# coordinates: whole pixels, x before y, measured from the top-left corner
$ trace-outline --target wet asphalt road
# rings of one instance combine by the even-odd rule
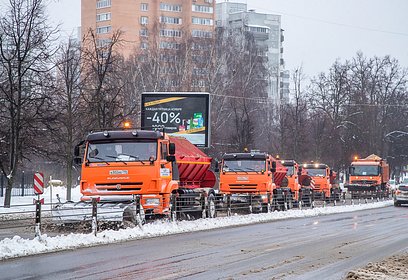
[[[0,262],[0,279],[207,279],[343,279],[346,273],[352,269],[408,249],[408,207],[387,207],[385,208],[310,218],[294,219],[253,225],[140,240],[117,244],[8,260]]]

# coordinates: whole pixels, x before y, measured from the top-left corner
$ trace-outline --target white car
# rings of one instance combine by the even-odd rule
[[[404,178],[402,182],[397,186],[394,197],[394,205],[397,206],[401,206],[401,204],[408,204],[408,178]]]

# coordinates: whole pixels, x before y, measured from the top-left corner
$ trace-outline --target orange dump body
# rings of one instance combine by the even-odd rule
[[[276,170],[273,174],[274,182],[277,187],[280,187],[283,181],[286,176],[287,172],[287,168],[283,165],[282,165],[281,161],[274,158],[270,156],[270,158],[272,162],[276,162]]]
[[[180,186],[187,188],[210,188],[214,187],[216,180],[214,173],[210,170],[212,158],[208,156],[199,149],[194,145],[190,143],[187,139],[179,137],[170,136],[170,141],[176,144],[176,155],[175,153],[179,174]]]

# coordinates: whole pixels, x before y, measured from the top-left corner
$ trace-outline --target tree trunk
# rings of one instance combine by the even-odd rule
[[[4,207],[6,208],[10,208],[11,204],[11,196],[14,179],[14,176],[13,176],[9,179],[8,177],[7,179],[7,183],[4,202]]]

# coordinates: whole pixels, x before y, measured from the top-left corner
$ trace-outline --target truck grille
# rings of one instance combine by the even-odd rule
[[[370,180],[369,180],[355,180],[357,181],[352,181],[352,184],[365,185],[374,185],[378,182]]]
[[[229,184],[230,189],[231,191],[242,192],[249,191],[253,191],[257,189],[257,184]]]
[[[131,182],[129,183],[115,183],[95,184],[97,190],[104,191],[140,191],[142,186],[143,186],[143,182]]]

